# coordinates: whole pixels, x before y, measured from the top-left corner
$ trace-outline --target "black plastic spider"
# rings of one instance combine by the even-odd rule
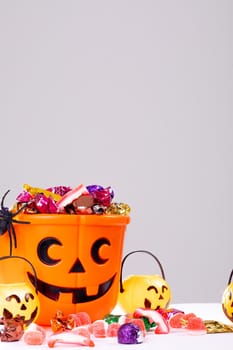
[[[6,207],[4,207],[4,202],[5,198],[10,191],[9,189],[4,195],[2,198],[0,208],[0,236],[8,232],[10,243],[10,255],[12,255],[12,251],[13,243],[15,248],[17,247],[17,243],[15,231],[13,223],[28,224],[30,224],[30,222],[23,221],[19,221],[13,218],[17,215],[27,206],[27,204],[23,205],[18,211],[13,213]]]

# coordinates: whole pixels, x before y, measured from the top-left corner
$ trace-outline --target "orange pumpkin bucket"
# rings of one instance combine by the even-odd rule
[[[50,325],[50,321],[60,309],[66,315],[83,311],[87,312],[93,321],[102,318],[113,310],[116,304],[119,291],[120,271],[126,225],[130,222],[129,216],[113,215],[80,215],[58,214],[20,214],[17,218],[21,221],[30,222],[30,224],[15,223],[14,225],[17,247],[13,247],[13,254],[27,258],[33,265],[37,273],[37,286],[40,303],[40,313],[37,319],[37,323],[43,325]],[[6,255],[9,248],[9,236],[5,234],[0,237],[0,255]],[[36,283],[34,275],[28,270],[28,276],[32,284]]]

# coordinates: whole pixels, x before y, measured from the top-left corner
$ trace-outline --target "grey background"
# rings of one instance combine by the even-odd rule
[[[58,185],[99,184],[113,187],[116,193],[115,200],[130,204],[132,211],[125,241],[124,254],[136,249],[147,249],[154,253],[161,261],[173,294],[173,302],[220,302],[232,268],[233,192],[233,137],[232,103],[233,71],[233,30],[232,26],[233,4],[231,0],[173,0],[61,1],[48,1],[0,0],[0,82],[1,148],[1,171],[0,194],[11,188],[5,204],[11,206],[25,182],[37,187],[46,187]],[[160,273],[156,264],[148,255],[136,254],[127,259],[125,274]]]

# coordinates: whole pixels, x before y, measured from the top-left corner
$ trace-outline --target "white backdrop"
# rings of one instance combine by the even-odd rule
[[[0,194],[11,188],[5,204],[11,206],[24,183],[39,187],[46,187],[58,185],[99,184],[113,187],[116,193],[115,200],[130,203],[132,220],[127,231],[124,253],[137,249],[148,249],[161,260],[173,294],[173,302],[220,302],[232,268],[233,194],[233,121],[232,117],[233,59],[233,29],[232,24],[233,2],[229,0],[120,0],[113,1],[27,0],[0,0],[0,104],[1,126],[1,171]],[[125,274],[160,273],[157,267],[150,257],[135,255],[129,258],[125,266]]]

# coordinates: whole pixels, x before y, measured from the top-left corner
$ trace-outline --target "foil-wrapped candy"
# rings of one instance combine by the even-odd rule
[[[122,324],[118,330],[118,343],[123,344],[138,344],[142,343],[144,339],[142,330],[139,327],[139,326],[133,323],[124,323],[126,324]]]
[[[12,314],[6,310],[5,310],[3,315],[4,316],[0,318],[0,325],[3,325],[3,329],[0,330],[0,340],[3,342],[10,342],[19,341],[22,337],[24,333],[24,317],[17,315],[14,317],[12,317]]]
[[[112,203],[106,208],[105,213],[105,214],[110,215],[129,215],[130,211],[130,208],[128,204],[122,203]]]
[[[55,333],[59,333],[64,331],[73,329],[76,325],[74,317],[70,316],[72,315],[66,316],[64,315],[62,311],[58,310],[56,314],[55,313],[55,317],[50,320],[51,328],[54,334]]]

